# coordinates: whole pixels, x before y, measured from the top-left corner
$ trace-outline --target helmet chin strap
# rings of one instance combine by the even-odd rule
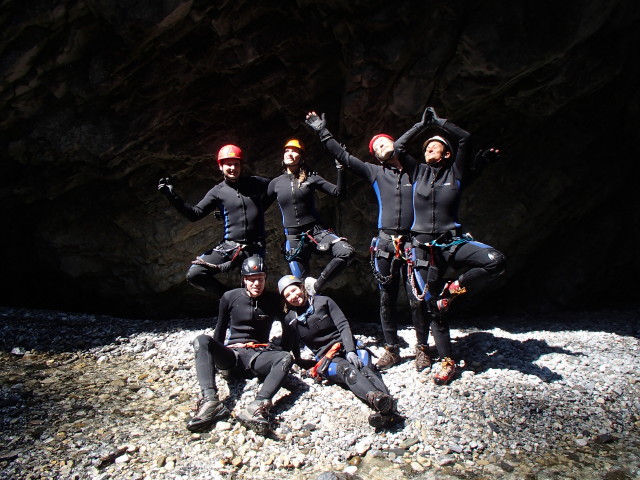
[[[375,154],[376,158],[379,162],[383,164],[390,160],[393,156],[394,152],[392,149],[386,156],[385,158],[381,158],[378,154]]]

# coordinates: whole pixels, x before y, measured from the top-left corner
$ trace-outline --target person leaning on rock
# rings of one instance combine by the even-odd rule
[[[160,179],[158,189],[182,215],[194,222],[203,218],[212,212],[219,212],[223,221],[223,241],[194,260],[186,275],[188,281],[194,286],[207,292],[221,295],[228,289],[215,276],[218,272],[225,273],[239,267],[244,259],[256,254],[264,258],[266,245],[265,240],[264,211],[268,206],[266,194],[270,179],[258,176],[241,176],[243,155],[241,149],[235,145],[225,145],[218,151],[217,164],[225,179],[212,188],[197,205],[193,206],[180,198],[175,192],[173,184],[169,178]]]
[[[461,193],[461,184],[471,134],[445,119],[439,118],[433,108],[428,107],[423,114],[422,119],[401,136],[394,144],[399,160],[410,176],[413,187],[414,220],[411,229],[413,248],[411,279],[417,297],[423,299],[433,319],[431,326],[440,362],[434,377],[435,384],[446,384],[455,376],[456,365],[453,359],[447,313],[453,300],[460,295],[467,293],[477,293],[492,284],[505,270],[505,259],[502,253],[492,247],[473,240],[468,234],[464,234],[458,216]],[[429,128],[438,128],[438,135],[431,136],[422,145],[425,163],[420,163],[407,152],[407,144]]]
[[[292,275],[285,275],[278,281],[278,290],[286,302],[287,311],[283,326],[283,333],[281,342],[283,349],[292,351],[297,364],[305,368],[310,367],[309,374],[318,380],[327,379],[347,387],[359,398],[375,411],[368,416],[369,425],[378,428],[387,428],[404,420],[395,410],[395,402],[383,381],[372,366],[369,351],[358,348],[347,319],[341,310],[331,298],[319,295],[311,296],[305,291],[302,280]],[[301,343],[308,347],[315,354],[316,361],[307,361],[301,358]]]
[[[378,134],[372,137],[369,143],[369,152],[378,160],[376,164],[365,162],[349,154],[344,147],[336,141],[326,127],[324,115],[319,116],[314,112],[308,112],[306,122],[319,136],[326,149],[340,164],[344,165],[371,184],[378,200],[378,235],[372,239],[370,251],[372,271],[378,283],[380,310],[380,318],[385,344],[385,352],[375,365],[380,369],[385,370],[401,362],[398,335],[397,299],[401,282],[404,286],[410,304],[412,320],[416,334],[415,365],[417,370],[421,371],[432,366],[428,351],[428,327],[424,311],[407,282],[406,268],[407,251],[410,247],[410,229],[413,221],[412,185],[408,175],[402,167],[394,150],[393,138],[386,134]]]
[[[292,273],[303,280],[309,272],[309,261],[312,253],[329,254],[333,257],[315,280],[312,276],[305,279],[306,287],[311,294],[322,291],[325,285],[339,274],[348,264],[355,252],[352,246],[344,239],[326,227],[320,218],[315,205],[315,192],[320,191],[333,196],[340,196],[344,189],[344,176],[342,164],[337,167],[337,185],[332,184],[316,173],[308,172],[304,164],[304,147],[298,139],[292,139],[285,143],[282,164],[285,172],[271,181],[268,188],[269,200],[276,199],[281,211],[285,237],[284,255]]]
[[[220,299],[218,320],[213,337],[204,334],[197,337],[194,341],[196,372],[201,391],[195,414],[186,424],[190,431],[199,432],[209,429],[215,422],[231,415],[228,409],[219,399],[215,379],[216,369],[226,370],[240,378],[255,377],[263,379],[263,383],[255,399],[237,416],[240,421],[260,434],[266,434],[270,429],[269,411],[272,405],[272,399],[281,386],[289,371],[293,360],[291,354],[276,348],[268,342],[272,323],[282,319],[282,299],[274,292],[265,291],[267,269],[261,256],[252,256],[243,261],[241,268],[242,287],[228,291]],[[229,337],[225,346],[226,331],[229,330]]]

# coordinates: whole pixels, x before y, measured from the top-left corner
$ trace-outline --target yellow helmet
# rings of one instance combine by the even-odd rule
[[[304,151],[304,147],[302,143],[299,140],[295,139],[289,139],[284,146],[284,150],[285,149],[292,147],[297,148],[302,151]]]

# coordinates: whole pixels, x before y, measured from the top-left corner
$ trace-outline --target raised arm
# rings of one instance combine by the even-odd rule
[[[394,142],[394,148],[402,166],[408,173],[411,179],[414,179],[420,162],[407,152],[407,145],[428,128],[435,113],[431,107],[427,107],[423,113],[421,120],[415,124]]]
[[[375,173],[369,164],[349,154],[347,150],[333,137],[326,127],[326,122],[324,113],[319,116],[314,112],[308,112],[305,123],[313,130],[317,133],[326,150],[341,164],[353,170],[359,176],[366,179],[371,183],[375,178]]]

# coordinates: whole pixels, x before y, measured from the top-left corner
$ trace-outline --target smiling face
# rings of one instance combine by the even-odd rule
[[[301,285],[297,284],[292,284],[287,287],[283,290],[282,294],[287,303],[295,307],[299,307],[305,304],[306,300],[306,294]]]
[[[300,164],[302,154],[300,149],[295,147],[288,147],[284,149],[283,160],[283,165],[289,172],[297,170]]]
[[[229,158],[220,161],[219,168],[225,178],[226,179],[232,182],[237,181],[240,176],[242,168],[241,161],[238,159]]]
[[[262,273],[252,275],[245,275],[243,278],[243,282],[246,289],[250,297],[255,298],[259,296],[263,293],[265,287],[266,281],[266,274]]]
[[[393,141],[388,138],[384,137],[378,137],[374,142],[372,146],[373,151],[376,158],[382,163],[386,162],[388,160],[393,156],[394,152],[394,146]]]
[[[424,156],[426,163],[432,165],[436,164],[449,157],[450,153],[441,142],[435,140],[428,143],[426,147],[424,152]]]

